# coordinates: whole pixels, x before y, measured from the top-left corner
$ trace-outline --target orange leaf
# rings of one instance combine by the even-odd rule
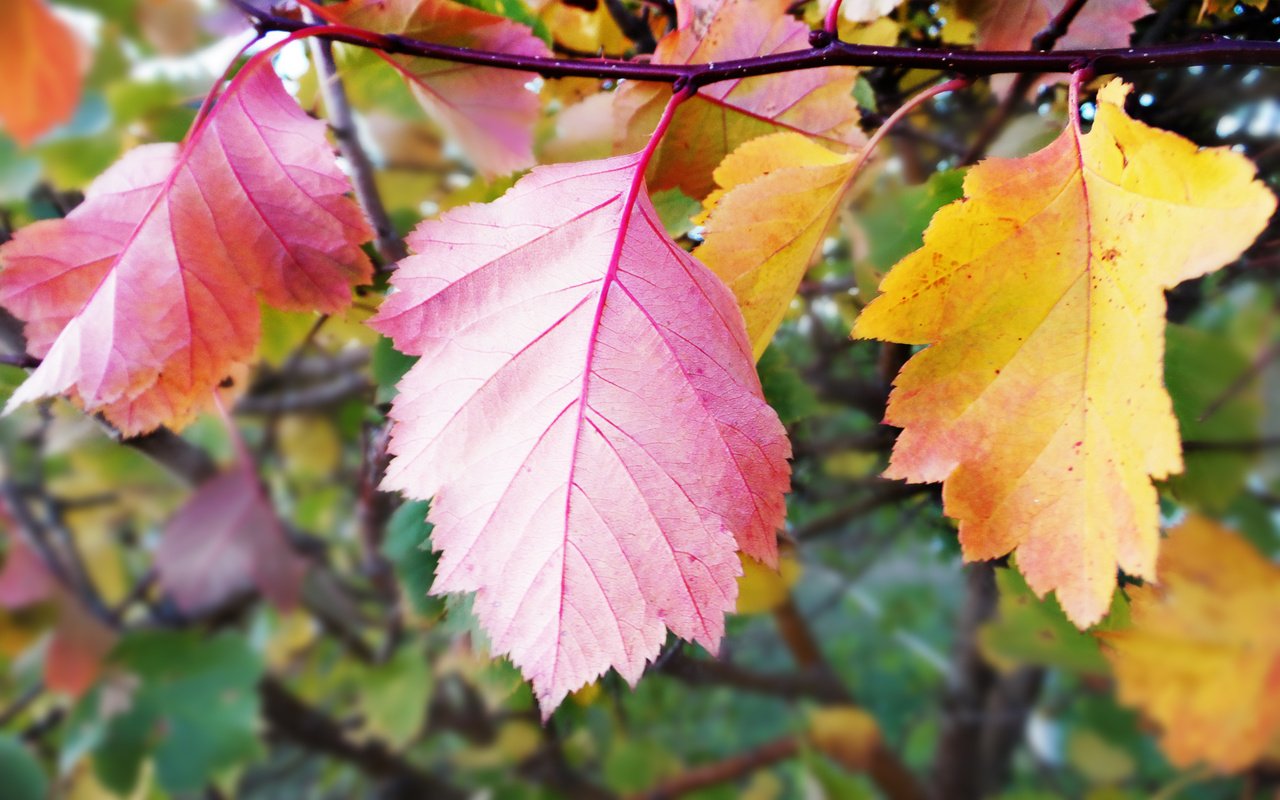
[[[691,196],[701,199],[713,189],[712,170],[732,151],[751,138],[782,131],[797,131],[841,150],[864,141],[852,92],[856,71],[847,67],[830,67],[728,81],[701,88],[694,97],[682,104],[656,153],[648,174],[653,191],[678,187]],[[712,63],[808,48],[809,27],[788,15],[789,0],[702,0],[677,3],[680,27],[662,39],[651,61],[661,64]],[[631,81],[618,89],[615,107],[615,152],[641,150],[671,94],[666,86]]]
[[[350,304],[350,284],[368,281],[372,267],[359,247],[371,234],[357,206],[346,195],[350,187],[324,137],[324,123],[308,118],[287,94],[265,59],[243,69],[185,145],[151,144],[129,152],[90,187],[84,203],[62,220],[41,221],[22,230],[0,250],[0,303],[25,322],[29,351],[44,361],[9,400],[8,408],[40,397],[68,393],[90,412],[100,412],[127,436],[163,425],[182,426],[211,401],[216,386],[254,356],[259,332],[259,297],[282,309],[336,312]]]
[[[1130,627],[1096,634],[1104,641],[1104,652],[1114,668],[1120,701],[1141,709],[1164,729],[1160,746],[1175,764],[1185,767],[1199,761],[1223,771],[1241,770],[1262,756],[1280,728],[1280,628],[1274,623],[1280,616],[1280,568],[1263,557],[1244,538],[1208,519],[1192,516],[1170,534],[1159,559],[1160,584],[1131,589]]]
[[[0,49],[0,113],[0,125],[22,145],[27,145],[53,127],[70,119],[80,99],[84,58],[83,46],[71,30],[53,14],[42,0],[6,0],[0,15],[0,24],[6,32],[5,43]]]
[[[886,476],[914,481],[944,481],[946,513],[960,521],[959,537],[967,560],[992,559],[1017,549],[1019,567],[1038,596],[1053,589],[1071,620],[1083,628],[1107,613],[1118,566],[1133,575],[1154,578],[1158,534],[1157,496],[1150,479],[1182,470],[1177,424],[1161,379],[1166,289],[1232,261],[1251,243],[1275,209],[1275,197],[1258,181],[1248,160],[1225,149],[1198,150],[1193,143],[1129,119],[1121,108],[1127,88],[1117,80],[1099,94],[1096,121],[1086,136],[1069,127],[1050,147],[1020,160],[987,160],[967,174],[964,199],[939,211],[925,235],[924,247],[897,264],[855,326],[856,336],[932,346],[913,357],[898,377],[884,420],[903,428]]]

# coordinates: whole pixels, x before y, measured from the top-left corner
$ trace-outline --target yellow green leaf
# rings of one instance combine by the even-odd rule
[[[944,481],[945,512],[960,521],[960,543],[967,560],[992,559],[1017,550],[1019,567],[1038,596],[1053,590],[1069,618],[1081,628],[1101,619],[1109,607],[1118,570],[1153,579],[1158,541],[1157,495],[1151,481],[1182,470],[1178,429],[1162,379],[1165,304],[1163,290],[1229,263],[1252,242],[1276,208],[1274,195],[1255,179],[1251,162],[1224,148],[1199,150],[1192,142],[1128,118],[1122,107],[1128,87],[1117,80],[1099,92],[1095,122],[1087,135],[1070,125],[1053,144],[1023,159],[990,159],[967,173],[964,199],[937,212],[926,234],[924,246],[895,266],[856,323],[855,336],[931,346],[913,357],[897,378],[885,421],[903,428],[885,476],[913,481]]]

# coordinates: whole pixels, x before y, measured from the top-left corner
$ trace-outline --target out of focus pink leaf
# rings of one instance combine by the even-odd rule
[[[238,467],[203,484],[166,525],[155,559],[159,583],[185,613],[198,614],[254,587],[277,607],[286,610],[296,605],[307,563],[292,549],[278,517],[251,470]]]
[[[406,78],[419,102],[457,141],[483,172],[496,177],[530,167],[535,162],[532,150],[533,130],[539,114],[539,98],[525,86],[535,78],[535,74],[398,55],[386,57]],[[546,46],[523,24],[449,0],[353,0],[327,10],[335,20],[379,33],[398,34],[439,44],[527,56],[549,56]]]

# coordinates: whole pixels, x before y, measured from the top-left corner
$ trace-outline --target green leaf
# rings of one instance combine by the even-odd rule
[[[406,355],[395,349],[390,339],[381,336],[372,349],[370,366],[373,378],[378,388],[378,399],[384,402],[389,401],[396,393],[396,386],[405,373],[418,361],[417,357]]]
[[[385,741],[399,749],[409,743],[423,728],[434,683],[424,654],[413,647],[402,647],[388,662],[364,669],[359,676],[359,702],[368,728]]]
[[[42,767],[26,747],[13,737],[6,735],[0,735],[0,784],[3,788],[2,794],[5,800],[43,800],[49,796],[48,780]]]
[[[391,561],[399,581],[414,610],[423,616],[438,617],[444,612],[445,604],[441,598],[427,596],[433,582],[438,556],[430,548],[429,538],[431,527],[425,520],[429,507],[428,501],[412,501],[401,505],[393,514],[388,523],[381,551],[384,556]]]
[[[766,400],[775,410],[784,424],[791,424],[817,411],[819,403],[813,391],[794,368],[785,354],[774,344],[765,350],[757,364],[757,368]]]
[[[867,233],[869,251],[866,259],[876,268],[886,270],[921,246],[924,232],[938,209],[962,197],[964,170],[957,169],[933,174],[924,184],[875,193],[860,216]]]
[[[95,768],[102,783],[117,793],[128,793],[136,783],[141,765],[148,752],[154,756],[159,785],[171,793],[198,791],[219,772],[259,755],[259,701],[256,687],[264,671],[261,660],[240,637],[230,633],[211,637],[198,632],[143,631],[128,635],[117,648],[113,660],[139,679],[128,709],[110,719],[102,741],[95,750]]]
[[[504,17],[529,27],[536,36],[541,39],[550,47],[553,43],[549,30],[543,21],[536,16],[522,0],[457,0],[463,4],[482,11]]]
[[[1055,599],[1038,599],[1021,576],[1015,569],[998,569],[996,575],[999,597],[996,619],[983,625],[979,632],[979,645],[987,660],[1003,668],[1031,665],[1049,666],[1080,674],[1106,674],[1107,666],[1094,637],[1077,629],[1067,618]],[[1116,593],[1112,608],[1113,617],[1124,602],[1120,593]]]
[[[678,188],[653,193],[651,199],[664,227],[672,238],[678,239],[686,234],[694,227],[692,218],[702,210],[702,202],[687,195]]]
[[[1237,392],[1215,410],[1210,409],[1238,377],[1249,369],[1250,360],[1230,338],[1182,325],[1170,324],[1166,336],[1165,380],[1184,441],[1237,442],[1259,438],[1262,404],[1256,387]],[[1185,472],[1169,478],[1168,485],[1178,499],[1211,513],[1223,512],[1240,493],[1256,456],[1246,451],[1190,451],[1184,454]]]

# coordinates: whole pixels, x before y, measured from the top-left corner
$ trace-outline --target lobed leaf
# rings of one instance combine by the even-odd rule
[[[782,321],[804,275],[822,245],[824,235],[839,210],[840,200],[857,167],[856,158],[839,155],[794,132],[782,132],[751,140],[732,152],[715,170],[714,177],[719,188],[706,198],[707,217],[704,241],[694,253],[734,291],[743,314],[755,358],[759,360]]]
[[[1083,136],[1070,126],[1051,146],[1021,160],[988,159],[967,174],[964,199],[939,211],[926,233],[924,247],[895,266],[855,325],[855,336],[932,346],[913,357],[896,380],[884,421],[903,428],[885,476],[913,481],[944,481],[945,512],[959,520],[962,551],[968,560],[997,558],[1016,549],[1019,568],[1038,595],[1054,590],[1069,619],[1084,628],[1107,612],[1118,569],[1153,580],[1158,539],[1157,495],[1151,481],[1182,470],[1177,424],[1162,379],[1165,290],[1235,259],[1261,231],[1277,205],[1248,160],[1225,149],[1202,150],[1176,135],[1152,129],[1126,116],[1121,105],[1128,88],[1116,81],[1100,92],[1094,127]]]
[[[336,312],[350,304],[350,285],[368,281],[372,266],[359,247],[371,234],[325,139],[324,124],[301,112],[265,60],[242,70],[185,145],[153,144],[132,150],[90,186],[84,202],[64,219],[43,221],[24,228],[0,250],[0,304],[25,322],[29,353],[44,360],[10,399],[6,409],[41,397],[68,393],[89,412],[100,412],[125,435],[144,433],[161,425],[182,426],[211,402],[215,388],[254,355],[260,327],[259,297],[277,308]]]
[[[1261,757],[1280,731],[1280,630],[1274,623],[1280,612],[1280,569],[1237,534],[1208,519],[1193,515],[1171,532],[1160,553],[1160,583],[1130,589],[1132,624],[1125,629],[1098,633],[1105,654],[1114,669],[1120,701],[1141,709],[1162,728],[1161,746],[1171,761],[1184,768],[1200,761],[1222,772],[1242,769]]]

